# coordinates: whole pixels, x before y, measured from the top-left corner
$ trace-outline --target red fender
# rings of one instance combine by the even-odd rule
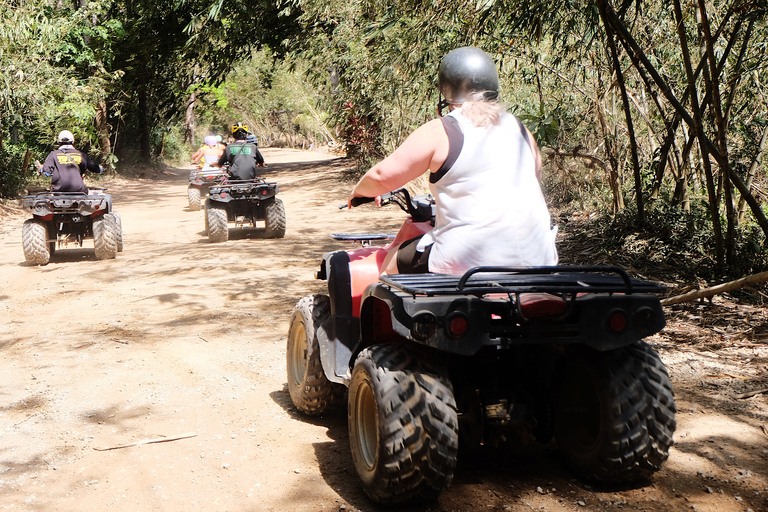
[[[414,223],[409,216],[401,227],[394,240],[386,246],[374,246],[362,247],[347,251],[349,257],[350,275],[353,315],[359,318],[362,294],[368,286],[377,282],[381,273],[384,260],[387,254],[403,242],[429,232],[433,228],[429,222]]]

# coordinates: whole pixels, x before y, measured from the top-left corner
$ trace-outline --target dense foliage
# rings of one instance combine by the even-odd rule
[[[534,132],[547,161],[545,186],[549,197],[564,208],[608,215],[627,229],[650,234],[659,217],[688,220],[670,228],[676,236],[698,241],[714,269],[758,270],[763,259],[743,257],[747,247],[765,246],[768,221],[764,212],[765,151],[768,128],[766,93],[768,46],[768,7],[764,0],[572,0],[390,1],[295,0],[240,2],[233,0],[100,0],[96,1],[0,0],[0,195],[13,195],[22,187],[32,167],[17,169],[30,149],[37,159],[49,150],[57,130],[66,127],[74,131],[81,147],[100,157],[104,164],[184,156],[209,132],[221,133],[233,120],[247,121],[262,143],[343,146],[363,169],[395,148],[417,126],[436,114],[435,71],[442,55],[460,45],[478,45],[494,57],[500,68],[504,102]],[[683,226],[699,226],[694,237]]]

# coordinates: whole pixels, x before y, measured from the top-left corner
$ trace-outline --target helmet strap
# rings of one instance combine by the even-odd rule
[[[437,113],[439,117],[443,117],[443,115],[442,110],[448,107],[449,106],[449,102],[444,98],[443,99],[442,93],[439,93],[439,100],[437,106]]]

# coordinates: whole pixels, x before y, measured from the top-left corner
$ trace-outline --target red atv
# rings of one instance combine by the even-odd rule
[[[23,208],[30,211],[33,217],[24,222],[22,232],[23,251],[27,262],[34,265],[46,265],[57,249],[65,248],[72,244],[82,248],[85,239],[93,239],[95,257],[101,260],[115,258],[117,253],[123,250],[122,224],[119,214],[112,209],[111,195],[103,192],[107,189],[91,187],[88,193],[78,192],[39,192],[25,196],[22,202]]]
[[[664,289],[656,284],[631,278],[618,267],[547,267],[531,268],[477,267],[460,276],[438,274],[380,275],[383,259],[392,246],[432,229],[434,214],[431,196],[412,197],[403,189],[382,196],[383,203],[395,203],[411,215],[388,246],[371,246],[371,241],[392,238],[381,234],[335,235],[336,239],[361,241],[363,247],[324,254],[317,277],[328,282],[328,293],[303,297],[293,311],[287,341],[287,377],[292,402],[304,413],[317,416],[342,399],[347,388],[348,429],[353,462],[366,494],[379,503],[433,499],[451,483],[460,449],[470,453],[484,446],[495,446],[513,434],[546,443],[554,438],[563,457],[580,476],[595,482],[612,483],[642,480],[659,470],[668,456],[676,426],[674,397],[667,371],[655,351],[641,339],[662,330],[666,322],[657,294]]]
[[[210,187],[218,183],[224,178],[228,176],[226,169],[220,168],[199,168],[190,172],[188,188],[188,197],[189,209],[193,211],[199,211],[204,200],[208,195]]]

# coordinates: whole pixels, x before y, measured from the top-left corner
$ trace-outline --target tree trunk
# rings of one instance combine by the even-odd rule
[[[594,101],[597,115],[599,121],[605,147],[605,152],[609,165],[605,167],[608,175],[609,185],[611,189],[613,197],[613,214],[624,208],[624,203],[618,170],[618,164],[610,131],[605,113],[605,105],[604,104],[605,96],[601,91]],[[595,91],[600,91],[603,89],[602,84],[595,86]]]
[[[705,4],[703,0],[699,0],[697,10],[697,17],[700,32],[703,37],[703,44],[706,58],[709,63],[709,68],[704,68],[704,76],[711,92],[712,106],[715,116],[715,128],[720,154],[728,161],[727,128],[723,115],[720,85],[719,72],[714,52],[714,47]],[[736,232],[735,234],[736,217],[733,199],[733,190],[731,182],[726,173],[721,173],[724,177],[723,182],[724,198],[726,210],[726,219],[727,223],[725,244],[726,258],[726,264],[733,263],[735,256]]]
[[[683,61],[687,76],[691,107],[693,114],[692,118],[693,122],[694,134],[698,139],[705,174],[705,178],[710,205],[710,212],[715,239],[715,245],[716,265],[722,269],[725,263],[723,238],[719,210],[719,199],[717,195],[709,157],[709,148],[705,140],[702,118],[699,104],[695,78],[688,48],[687,37],[681,9],[680,0],[674,0],[675,19],[681,46]]]
[[[151,149],[149,125],[148,98],[147,97],[146,87],[142,77],[142,82],[139,86],[138,97],[139,131],[140,153],[140,161],[148,166],[151,162]]]
[[[185,115],[185,123],[184,142],[189,145],[194,144],[195,126],[196,89],[199,79],[199,64],[195,64],[190,95],[187,101]]]
[[[108,119],[108,109],[106,100],[103,99],[98,102],[95,120],[96,128],[103,163],[104,161],[105,163],[112,152],[112,148],[110,138]]]
[[[603,17],[604,24],[617,79],[621,90],[623,106],[627,125],[628,134],[630,141],[630,149],[632,159],[636,198],[638,222],[642,225],[645,221],[645,216],[642,189],[642,183],[638,156],[637,151],[637,143],[631,114],[630,105],[620,61],[615,43],[613,30]]]
[[[190,94],[186,106],[185,121],[184,142],[189,145],[194,144],[195,128],[195,115],[196,93],[194,90]]]

